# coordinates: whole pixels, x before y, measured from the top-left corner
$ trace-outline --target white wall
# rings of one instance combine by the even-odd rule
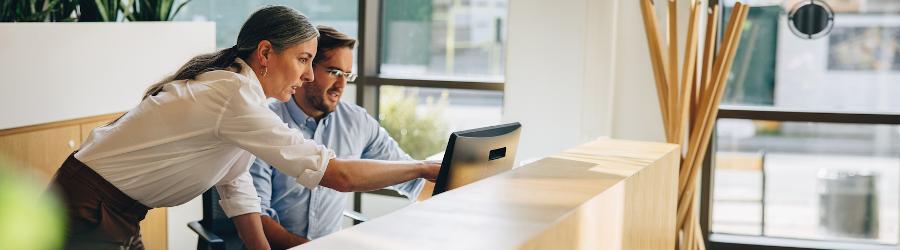
[[[517,0],[509,3],[509,35],[503,121],[519,121],[524,125],[519,151],[519,159],[525,160],[548,155],[601,136],[625,139],[656,141],[665,141],[646,40],[638,0],[559,0],[555,1]],[[680,43],[679,48],[683,48],[687,17],[688,1],[681,1],[684,5],[679,5],[679,24]],[[656,1],[660,20],[664,20],[664,1]]]
[[[137,104],[145,88],[175,70],[192,56],[215,49],[215,28],[213,23],[180,23],[136,22],[132,23],[0,23],[0,53],[3,57],[0,66],[0,129],[16,127],[103,114],[126,111]]]
[[[136,22],[132,23],[0,23],[0,55],[4,56],[0,64],[0,125],[1,129],[117,112],[127,111],[138,103],[146,87],[172,73],[194,55],[215,51],[215,24],[211,23]],[[201,205],[198,198],[188,203],[168,209],[168,249],[195,249],[197,236],[186,227],[185,223],[202,218]]]

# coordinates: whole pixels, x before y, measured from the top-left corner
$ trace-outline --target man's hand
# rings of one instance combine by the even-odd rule
[[[427,160],[420,163],[423,167],[421,168],[423,169],[422,173],[420,177],[432,182],[434,182],[437,178],[440,171],[441,163],[441,161]]]
[[[260,215],[262,226],[269,243],[273,249],[287,249],[310,241],[307,238],[291,233],[276,221],[267,215]]]

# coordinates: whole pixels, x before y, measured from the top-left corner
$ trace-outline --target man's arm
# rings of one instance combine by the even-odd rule
[[[261,225],[259,213],[248,213],[240,215],[231,218],[235,224],[239,236],[247,248],[252,250],[261,249],[263,250],[270,249],[270,247],[263,232],[263,229]]]
[[[287,230],[281,225],[269,216],[261,216],[262,227],[269,242],[273,249],[287,249],[310,241],[307,238],[293,234]]]
[[[307,239],[289,232],[272,217],[278,216],[278,212],[271,207],[271,199],[273,191],[273,186],[274,182],[273,177],[273,169],[265,162],[257,158],[249,170],[253,178],[253,182],[261,202],[261,209],[263,214],[260,216],[262,227],[269,244],[275,249],[285,249],[307,242]]]

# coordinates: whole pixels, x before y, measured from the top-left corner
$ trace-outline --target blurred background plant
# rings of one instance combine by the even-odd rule
[[[114,22],[118,21],[120,0],[79,0],[78,12],[78,22]]]
[[[42,22],[47,20],[50,15],[56,8],[59,2],[56,0],[51,1],[43,0],[5,0],[0,3],[0,21],[5,22]]]
[[[171,21],[190,0],[1,0],[0,5],[0,22],[69,22],[73,21],[84,22],[113,22],[122,21],[126,19],[130,21]],[[176,5],[176,1],[181,3]]]
[[[52,192],[47,192],[31,181],[27,173],[16,170],[27,169],[17,167],[0,157],[0,223],[0,249],[58,249],[62,248],[65,219],[61,204]]]
[[[158,0],[154,1],[150,0],[141,0],[137,1],[133,0],[128,0],[127,4],[122,6],[121,10],[129,21],[169,21],[174,19],[174,18],[185,5],[192,0],[187,0],[183,2],[172,12],[173,7],[175,4],[175,0]]]
[[[381,124],[398,143],[402,149],[415,159],[422,159],[440,152],[445,149],[448,136],[448,129],[442,115],[448,104],[448,94],[445,90],[437,101],[431,97],[425,98],[425,106],[418,110],[418,89],[407,90],[401,87],[385,87],[381,89],[380,118]]]
[[[53,6],[55,8],[50,8],[51,13],[49,17],[51,22],[69,22],[77,20],[77,15],[74,14],[78,6],[78,0],[56,0],[57,4]]]

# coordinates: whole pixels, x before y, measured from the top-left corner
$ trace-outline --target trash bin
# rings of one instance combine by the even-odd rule
[[[819,229],[825,234],[831,236],[874,239],[878,237],[879,224],[878,197],[876,190],[878,175],[874,173],[867,171],[828,170],[823,168],[818,174],[819,218]]]

